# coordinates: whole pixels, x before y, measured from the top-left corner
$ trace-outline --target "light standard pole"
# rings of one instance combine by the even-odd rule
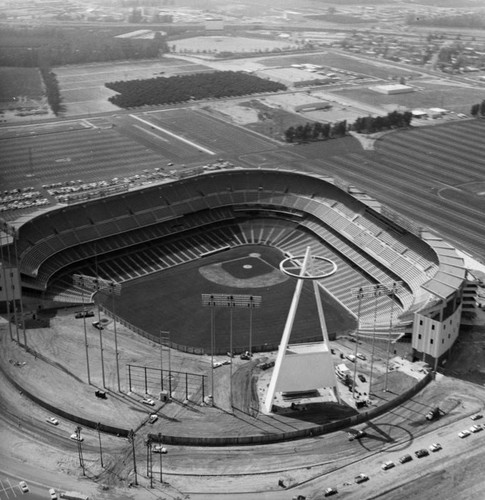
[[[86,275],[74,274],[73,279],[74,283],[86,289],[94,292],[105,291],[112,295],[113,303],[112,302],[113,311],[114,331],[115,351],[117,378],[118,391],[121,392],[119,366],[119,357],[117,339],[116,318],[114,296],[121,294],[121,284],[100,278],[91,277]],[[101,318],[100,317],[100,307],[99,300],[97,305],[98,313],[98,325],[100,345],[101,364],[102,374],[103,388],[106,388],[103,347]],[[90,384],[89,377],[89,370],[88,349],[86,329],[85,323],[84,322],[85,332],[86,355],[88,367],[88,381]],[[84,297],[83,300],[83,308],[84,306]]]
[[[160,481],[163,485],[162,465],[163,464],[162,460],[162,456],[163,454],[161,449],[160,452],[159,456],[160,468]],[[158,439],[161,447],[162,444],[162,437],[161,433],[158,434]]]
[[[394,297],[396,293],[402,289],[402,282],[394,282],[391,287],[388,287],[387,295],[390,295],[391,299],[391,303],[390,320],[388,338],[387,350],[386,359],[386,366],[385,381],[384,392],[386,392],[388,388],[389,359],[390,357],[390,347],[392,335],[393,321]]]
[[[75,428],[76,442],[77,440],[78,451],[80,466],[82,467],[83,475],[84,477],[85,475],[85,468],[82,449],[82,442],[81,433],[82,427],[78,426]]]
[[[101,425],[99,422],[96,424],[96,428],[98,432],[99,445],[100,451],[100,459],[101,467],[104,467],[103,460],[102,448],[101,439],[101,435],[100,431],[101,429]]]
[[[372,385],[372,381],[374,358],[375,339],[376,329],[377,305],[377,300],[379,296],[392,296],[391,301],[390,324],[388,339],[385,385],[384,391],[387,391],[387,382],[389,363],[389,352],[390,346],[392,325],[393,319],[394,295],[402,290],[402,281],[397,281],[389,284],[383,284],[379,283],[374,285],[369,285],[358,288],[351,289],[352,295],[359,297],[359,310],[358,315],[360,319],[360,301],[364,298],[374,297],[375,301],[373,335],[371,362],[371,367],[369,387],[369,396]],[[355,383],[355,370],[354,372],[354,385]]]
[[[356,333],[354,356],[354,371],[352,385],[352,395],[355,400],[355,392],[357,372],[358,356],[357,358],[358,351],[359,339],[359,335],[360,321],[362,300],[364,296],[364,292],[363,287],[355,288],[351,289],[352,294],[358,298],[357,326]]]
[[[88,343],[86,323],[86,314],[84,298],[84,290],[85,292],[84,282],[81,275],[73,275],[73,280],[74,284],[81,287],[81,294],[83,309],[83,323],[84,331],[85,349],[87,369],[87,374],[88,384],[91,385],[90,375],[89,356]]]
[[[138,486],[137,475],[136,461],[135,448],[135,433],[132,428],[128,434],[128,438],[132,445],[133,462],[134,476],[134,484]]]
[[[225,307],[230,309],[230,353],[232,358],[233,340],[233,329],[232,325],[233,321],[233,308],[249,308],[251,313],[253,308],[261,306],[262,296],[242,295],[238,294],[234,295],[220,294],[202,294],[202,306],[211,308],[211,346],[212,354],[211,358],[212,390],[212,397],[214,402],[214,363],[213,359],[214,353],[215,336],[214,317],[214,309],[217,307]],[[230,387],[230,403],[232,409],[232,360],[231,358]],[[252,316],[249,317],[252,321]]]

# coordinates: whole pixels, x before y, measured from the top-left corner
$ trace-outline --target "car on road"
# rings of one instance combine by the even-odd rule
[[[59,422],[56,418],[52,417],[50,417],[46,419],[46,423],[47,422],[53,425],[57,426],[59,423]]]
[[[365,355],[362,353],[357,353],[356,355],[359,359],[364,360],[366,360],[367,359]]]
[[[324,496],[327,497],[334,495],[338,493],[338,491],[336,487],[329,487],[324,490]]]
[[[422,458],[429,455],[429,453],[427,449],[420,449],[415,452],[416,457],[418,458]]]
[[[50,498],[52,500],[57,500],[58,498],[58,496],[54,488],[50,488],[48,492],[49,492]]]
[[[475,421],[480,419],[484,417],[483,416],[482,414],[476,414],[472,416],[471,415],[471,420]]]
[[[94,317],[94,312],[92,311],[88,311],[88,310],[86,311],[80,311],[75,314],[75,318],[78,319],[86,318],[90,317]]]
[[[409,454],[407,454],[398,459],[401,464],[404,464],[413,460],[412,456]]]
[[[392,461],[387,461],[383,463],[381,467],[383,470],[387,470],[392,468],[395,467],[395,463]]]
[[[25,493],[29,492],[29,488],[26,482],[24,481],[20,481],[19,484],[19,486],[22,492]]]
[[[150,415],[149,419],[149,423],[151,424],[155,423],[158,419],[158,415],[154,414],[153,414],[151,415]]]
[[[350,361],[353,362],[355,362],[356,358],[356,356],[352,354],[348,354],[344,356]]]
[[[356,439],[360,439],[366,436],[368,436],[367,435],[366,431],[360,430],[353,430],[349,432],[348,433],[348,437],[349,441],[352,441]]]
[[[459,431],[458,435],[460,438],[464,438],[469,436],[470,434],[470,432],[468,430],[464,430],[460,432]]]
[[[362,473],[355,477],[355,483],[359,484],[365,482],[369,480],[369,476],[368,476],[365,474]]]
[[[153,453],[156,453],[167,454],[167,448],[161,445],[155,445],[152,450]]]
[[[430,451],[435,452],[439,451],[443,448],[442,447],[439,443],[434,443],[430,445],[429,448]]]
[[[476,424],[469,428],[469,430],[473,433],[476,433],[482,431],[483,429],[483,428],[480,424]]]
[[[92,326],[99,330],[103,330],[104,329],[101,323],[99,322],[101,321],[94,321],[92,324]]]
[[[364,375],[360,374],[359,373],[358,377],[361,382],[365,383],[366,381],[366,377]]]
[[[75,433],[74,433],[70,435],[70,439],[72,440],[81,442],[84,441],[84,438]]]
[[[141,403],[150,406],[154,406],[155,404],[155,402],[150,398],[145,398],[141,400]]]

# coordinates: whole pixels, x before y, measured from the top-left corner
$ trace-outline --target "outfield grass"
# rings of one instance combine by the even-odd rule
[[[169,331],[171,340],[178,344],[203,348],[210,353],[211,309],[202,306],[201,295],[205,293],[250,294],[262,296],[262,306],[253,312],[253,346],[265,345],[268,350],[278,348],[297,281],[289,278],[278,284],[270,286],[264,286],[264,276],[269,270],[275,271],[283,257],[278,250],[262,246],[247,246],[212,256],[125,284],[116,306],[116,312],[129,322],[158,337],[160,330]],[[312,283],[305,283],[295,320],[291,342],[300,342],[317,337],[321,335]],[[346,331],[355,327],[355,319],[331,297],[322,293],[322,299],[328,331],[332,333]],[[223,265],[225,270],[239,280],[244,276],[253,283],[255,277],[260,276],[261,285],[245,288],[217,284],[203,277],[199,271],[199,267],[217,263]],[[250,315],[247,309],[235,309],[233,313],[233,349],[240,351],[248,348]],[[220,353],[228,352],[230,343],[230,310],[218,307],[214,310],[215,324],[216,351]],[[254,258],[248,256],[252,252],[258,252],[265,263],[254,266]],[[247,270],[243,267],[248,264],[253,266]]]

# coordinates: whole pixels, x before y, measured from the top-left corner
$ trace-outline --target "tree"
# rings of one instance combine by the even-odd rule
[[[480,105],[480,114],[481,116],[485,116],[485,100],[482,100],[481,104]]]
[[[473,104],[470,112],[472,116],[477,117],[479,113],[480,109],[480,104]]]
[[[295,137],[295,130],[293,126],[290,126],[284,133],[286,141],[292,143]]]

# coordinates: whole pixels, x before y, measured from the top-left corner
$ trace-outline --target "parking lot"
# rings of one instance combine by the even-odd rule
[[[25,495],[22,491],[18,482],[8,478],[0,477],[0,500],[16,498],[17,497]]]

